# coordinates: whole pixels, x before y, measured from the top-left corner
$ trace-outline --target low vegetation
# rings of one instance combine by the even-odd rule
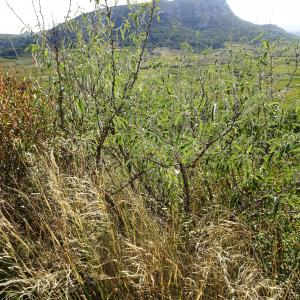
[[[45,103],[40,94],[33,86],[31,82],[18,80],[14,73],[2,73],[0,77],[0,98],[1,102],[0,121],[0,183],[10,183],[15,180],[20,179],[24,176],[24,169],[25,165],[22,162],[24,158],[23,155],[33,147],[40,147],[45,140],[47,135],[47,127],[44,116],[49,112]],[[50,119],[47,116],[47,121]]]
[[[62,43],[58,40],[41,39],[33,49],[34,60],[39,68],[39,76],[25,81],[3,71],[0,77],[0,155],[1,159],[0,196],[0,294],[3,299],[296,299],[300,292],[299,280],[300,244],[299,238],[300,222],[299,208],[300,110],[297,97],[299,45],[263,42],[255,47],[228,46],[222,53],[224,59],[213,60],[214,53],[195,54],[189,44],[185,44],[179,56],[166,58],[146,48],[150,28],[157,15],[156,0],[131,13],[120,28],[114,25],[111,7],[102,10],[107,22],[88,28],[84,35],[77,29],[76,42]],[[116,37],[127,38],[127,47],[119,48]],[[130,37],[125,34],[131,24],[136,24]]]

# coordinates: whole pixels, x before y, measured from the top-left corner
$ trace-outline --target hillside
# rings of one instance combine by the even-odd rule
[[[203,49],[208,47],[217,48],[223,47],[225,42],[231,41],[236,42],[251,42],[260,35],[264,38],[271,40],[286,39],[292,39],[296,37],[275,25],[256,25],[245,21],[236,16],[231,9],[226,0],[176,0],[172,1],[162,0],[159,4],[159,21],[155,21],[153,25],[149,40],[149,47],[161,47],[180,48],[183,42],[187,42],[193,47],[199,49]],[[116,27],[120,26],[123,19],[127,19],[131,9],[126,5],[115,7],[114,16]],[[82,23],[82,19],[86,18],[92,20],[97,19],[94,12],[77,17],[76,22]]]
[[[180,48],[185,41],[195,48],[202,49],[209,47],[216,48],[221,48],[226,41],[242,42],[250,42],[258,36],[261,35],[265,38],[272,40],[282,39],[280,38],[291,39],[295,36],[274,25],[265,25],[259,26],[243,20],[235,15],[225,0],[180,0],[168,1],[164,0],[159,3],[160,9],[160,19],[153,24],[152,31],[149,40],[149,47],[161,47]],[[14,36],[0,36],[0,56],[12,56],[16,55],[16,51],[12,48],[13,44],[17,51],[23,51],[26,46],[34,41],[32,37]],[[114,18],[117,26],[119,26],[124,18],[126,19],[131,10],[127,5],[123,5],[114,8]],[[96,12],[85,14],[71,20],[82,24],[84,19],[95,20],[95,16]],[[51,31],[54,32],[60,31],[59,36],[65,35],[67,30],[62,23]]]
[[[171,2],[167,1],[162,1],[160,5],[161,9],[160,16],[161,21],[154,26],[151,38],[152,45],[166,46],[176,48],[183,42],[189,42],[193,47],[200,48],[210,47],[217,48],[222,47],[226,41],[240,42],[241,41],[250,42],[259,35],[263,34],[265,38],[273,40],[284,38],[293,38],[292,36],[279,27],[272,25],[267,25],[259,26],[243,20],[235,15],[225,0],[176,0]]]
[[[29,45],[33,43],[33,37],[29,34],[16,35],[10,34],[0,34],[0,57],[15,57],[24,54],[25,50]]]

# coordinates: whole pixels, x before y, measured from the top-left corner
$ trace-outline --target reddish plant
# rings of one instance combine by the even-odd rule
[[[45,118],[48,118],[46,113],[47,109],[46,103],[35,89],[31,82],[23,80],[17,79],[13,73],[6,73],[0,72],[0,183],[7,184],[7,179],[17,178],[24,175],[24,171],[23,154],[35,146],[41,146],[48,135],[47,122]]]

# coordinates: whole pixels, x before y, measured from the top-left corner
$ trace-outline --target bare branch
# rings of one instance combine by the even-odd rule
[[[142,44],[142,48],[139,55],[135,71],[131,73],[124,87],[123,96],[124,98],[126,95],[133,87],[138,78],[139,73],[141,69],[141,64],[143,59],[147,44],[149,36],[150,36],[150,32],[153,21],[154,21],[155,11],[157,7],[157,0],[152,0],[151,4],[149,20],[148,21],[145,33],[145,38]]]
[[[222,132],[215,138],[206,144],[202,149],[197,155],[193,162],[186,167],[191,168],[195,168],[195,167],[197,163],[210,148],[217,142],[223,138],[232,131],[235,126],[238,119],[241,114],[241,112],[236,112],[230,125]]]

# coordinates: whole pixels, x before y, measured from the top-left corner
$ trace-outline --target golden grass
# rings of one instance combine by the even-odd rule
[[[178,217],[176,221],[167,218],[163,220],[152,214],[148,208],[144,197],[127,189],[113,198],[106,195],[107,174],[101,173],[91,175],[78,167],[76,172],[65,172],[60,168],[53,155],[30,157],[29,184],[26,190],[19,190],[9,196],[1,192],[0,239],[0,294],[3,299],[194,299],[281,299],[283,290],[266,278],[251,254],[251,244],[252,234],[247,226],[232,218],[229,213],[217,206],[212,206],[193,216],[193,224],[187,224]]]

